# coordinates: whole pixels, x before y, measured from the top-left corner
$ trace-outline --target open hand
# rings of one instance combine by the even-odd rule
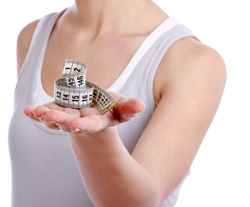
[[[93,133],[98,132],[108,127],[117,125],[120,123],[129,121],[144,109],[144,103],[139,99],[133,98],[129,99],[125,97],[118,94],[109,92],[112,97],[118,102],[118,105],[102,116],[99,112],[95,106],[87,108],[77,109],[67,108],[60,106],[53,102],[38,106],[35,108],[31,106],[26,106],[23,112],[24,114],[33,120],[43,123],[47,127],[51,129],[62,130],[66,132],[75,132],[82,133],[80,132],[89,133]]]

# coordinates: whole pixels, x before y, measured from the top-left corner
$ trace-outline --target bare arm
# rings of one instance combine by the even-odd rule
[[[149,124],[145,130],[131,155],[127,151],[118,136],[115,125],[129,120],[144,108],[138,99],[127,99],[118,95],[116,98],[119,103],[112,112],[102,117],[96,114],[93,108],[78,111],[71,109],[64,109],[52,104],[35,108],[28,106],[23,112],[35,120],[40,121],[50,128],[59,128],[69,133],[70,140],[84,183],[91,198],[96,206],[127,206],[146,207],[159,206],[163,200],[167,198],[179,184],[189,169],[202,141],[217,110],[224,88],[226,76],[224,63],[218,53],[207,47],[191,41],[179,41],[167,52],[155,77],[155,97],[159,104]]]
[[[219,54],[212,49],[199,43],[191,38],[186,38],[176,42],[168,51],[161,64],[156,75],[156,80],[154,84],[155,90],[160,92],[155,92],[155,97],[159,104],[148,126],[139,141],[132,155],[141,165],[152,173],[157,180],[159,184],[162,200],[169,196],[180,183],[188,171],[193,161],[201,143],[214,117],[220,102],[226,81],[226,71],[224,62]]]

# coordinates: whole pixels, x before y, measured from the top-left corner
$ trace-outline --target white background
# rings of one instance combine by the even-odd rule
[[[250,169],[249,165],[250,161],[250,130],[249,124],[250,120],[250,65],[249,61],[250,57],[250,43],[249,39],[250,35],[250,19],[249,8],[247,0],[230,1],[224,0],[188,0],[155,0],[167,13],[177,18],[194,32],[200,39],[204,43],[216,49],[223,57],[226,63],[228,74],[227,83],[223,98],[217,114],[206,136],[191,168],[192,173],[187,179],[181,191],[177,207],[222,207],[226,206],[249,207],[250,203],[249,197],[250,191]],[[71,5],[74,0],[55,1],[47,0],[33,1],[29,0],[13,1],[1,2],[0,25],[1,25],[0,40],[0,58],[2,67],[1,72],[2,76],[0,80],[1,100],[1,128],[0,151],[0,206],[6,207],[10,207],[10,193],[11,189],[10,168],[8,149],[8,142],[7,138],[9,122],[12,114],[13,98],[16,79],[16,39],[19,32],[29,22],[39,18],[48,13],[61,10]]]

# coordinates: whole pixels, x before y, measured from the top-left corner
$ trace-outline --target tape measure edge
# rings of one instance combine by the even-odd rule
[[[99,114],[103,115],[109,111],[111,109],[118,104],[116,101],[114,101],[112,102],[99,112],[101,113]]]

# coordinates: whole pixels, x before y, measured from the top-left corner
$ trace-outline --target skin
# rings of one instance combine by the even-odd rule
[[[147,127],[140,138],[133,152],[129,154],[121,141],[117,132],[116,125],[130,120],[144,109],[144,105],[141,100],[134,98],[129,99],[118,94],[109,92],[119,104],[102,117],[95,107],[81,109],[79,110],[60,107],[54,103],[49,103],[37,107],[27,106],[23,111],[26,116],[54,130],[62,130],[68,133],[71,145],[76,158],[81,176],[90,197],[94,204],[99,207],[114,206],[157,207],[172,193],[182,180],[188,171],[207,131],[215,115],[222,96],[226,80],[226,71],[224,61],[216,51],[200,43],[191,37],[187,37],[175,42],[166,53],[156,73],[154,81],[154,96],[158,105]],[[42,82],[44,89],[49,95],[53,96],[53,82],[60,77],[65,59],[76,59],[86,63],[89,69],[87,79],[106,89],[115,81],[145,38],[162,22],[169,17],[150,0],[128,0],[124,1],[106,0],[76,0],[74,5],[66,10],[58,20],[51,34],[45,54],[42,70]],[[19,74],[28,50],[32,35],[38,21],[34,21],[25,27],[19,34],[17,45],[17,65]]]

